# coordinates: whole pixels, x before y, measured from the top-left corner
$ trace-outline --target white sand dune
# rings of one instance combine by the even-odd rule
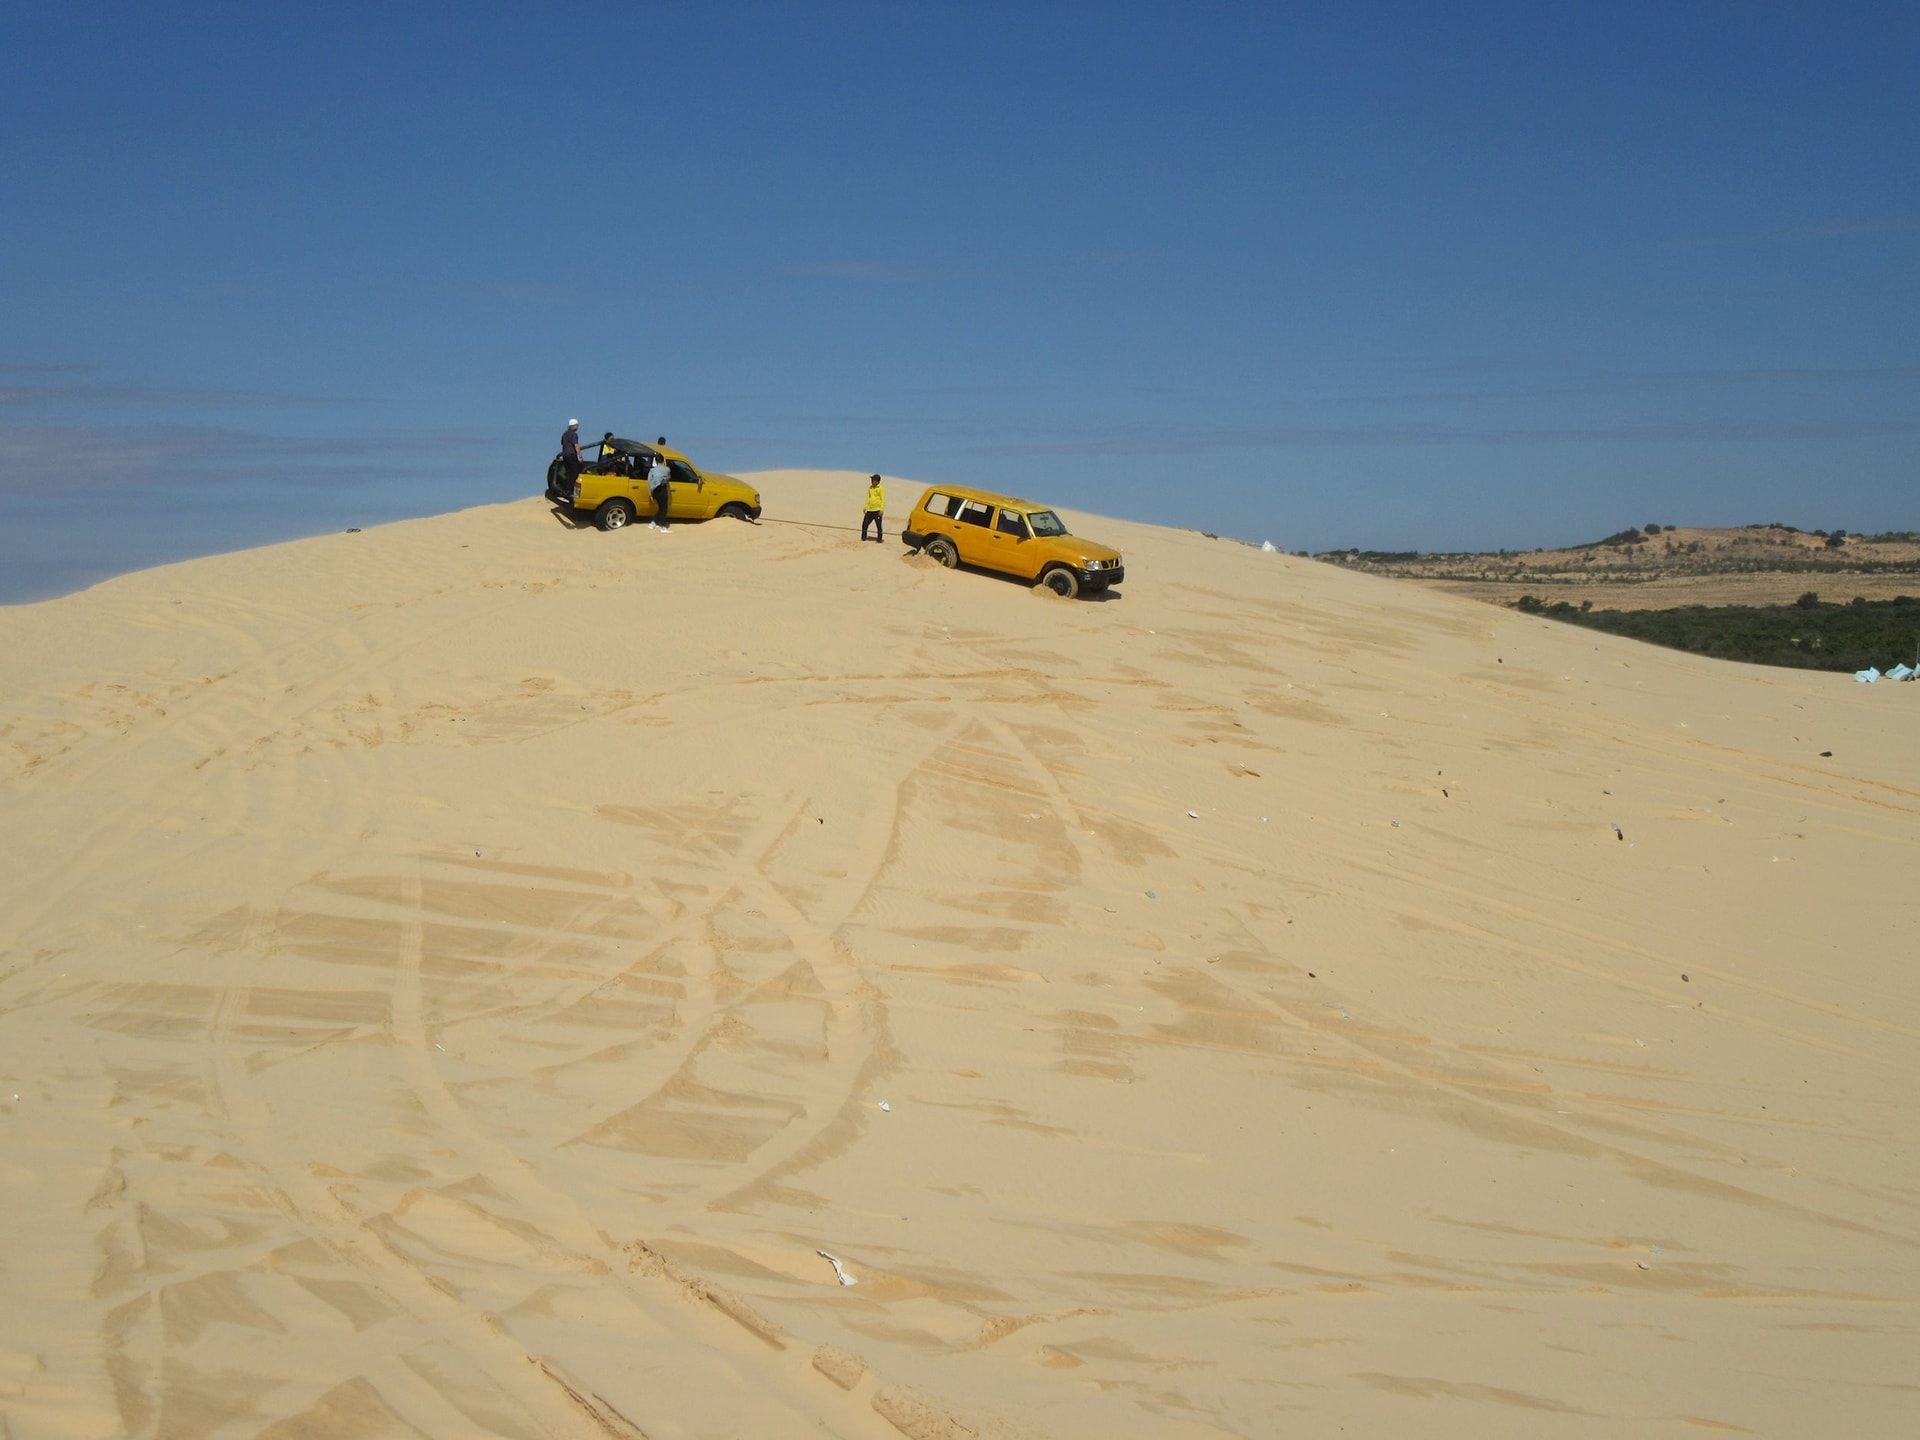
[[[855,541],[860,477],[783,471],[758,478],[778,522],[603,534],[566,529],[536,500],[171,566],[0,617],[0,1434],[28,1437],[849,1437],[1911,1435],[1920,1410],[1920,983],[1912,905],[1920,844],[1920,689],[1715,664],[1188,533],[1086,519],[1128,557],[1121,597],[1073,604]]]

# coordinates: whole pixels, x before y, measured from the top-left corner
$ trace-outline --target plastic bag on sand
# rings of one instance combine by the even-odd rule
[[[1897,664],[1885,671],[1883,678],[1899,681],[1905,681],[1913,679],[1920,671],[1904,664]]]
[[[1869,667],[1854,673],[1854,678],[1861,683],[1873,683],[1881,679],[1881,673],[1877,668]]]

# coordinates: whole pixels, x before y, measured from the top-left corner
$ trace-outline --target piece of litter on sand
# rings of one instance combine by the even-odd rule
[[[1188,818],[1192,818],[1196,819],[1200,818],[1197,812],[1190,809],[1187,813]]]
[[[1393,828],[1400,828],[1400,822],[1397,820],[1393,820],[1389,822]]]
[[[435,1042],[435,1049],[444,1053],[445,1049],[444,1045],[438,1042]]]
[[[1156,898],[1156,892],[1152,890],[1148,890],[1144,892],[1146,898]]]
[[[891,1107],[888,1101],[883,1100],[878,1103],[878,1107],[881,1111],[890,1113]]]
[[[839,1282],[843,1286],[852,1286],[857,1284],[857,1280],[845,1270],[843,1264],[838,1258],[823,1250],[817,1250],[816,1253],[829,1261],[834,1270]]]

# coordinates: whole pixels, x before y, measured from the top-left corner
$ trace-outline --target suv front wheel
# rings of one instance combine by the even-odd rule
[[[1077,596],[1080,590],[1080,583],[1077,576],[1070,570],[1063,567],[1056,567],[1049,570],[1042,575],[1039,583],[1063,598],[1071,599]]]

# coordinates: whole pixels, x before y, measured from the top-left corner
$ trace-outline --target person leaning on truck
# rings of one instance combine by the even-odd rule
[[[885,495],[880,475],[874,474],[869,477],[869,485],[866,494],[860,536],[862,543],[866,540],[868,526],[872,526],[876,543],[884,543],[884,515]]]
[[[671,469],[664,456],[656,454],[648,471],[649,488],[655,502],[656,510],[650,528],[663,532],[667,531],[668,512],[671,496]]]

